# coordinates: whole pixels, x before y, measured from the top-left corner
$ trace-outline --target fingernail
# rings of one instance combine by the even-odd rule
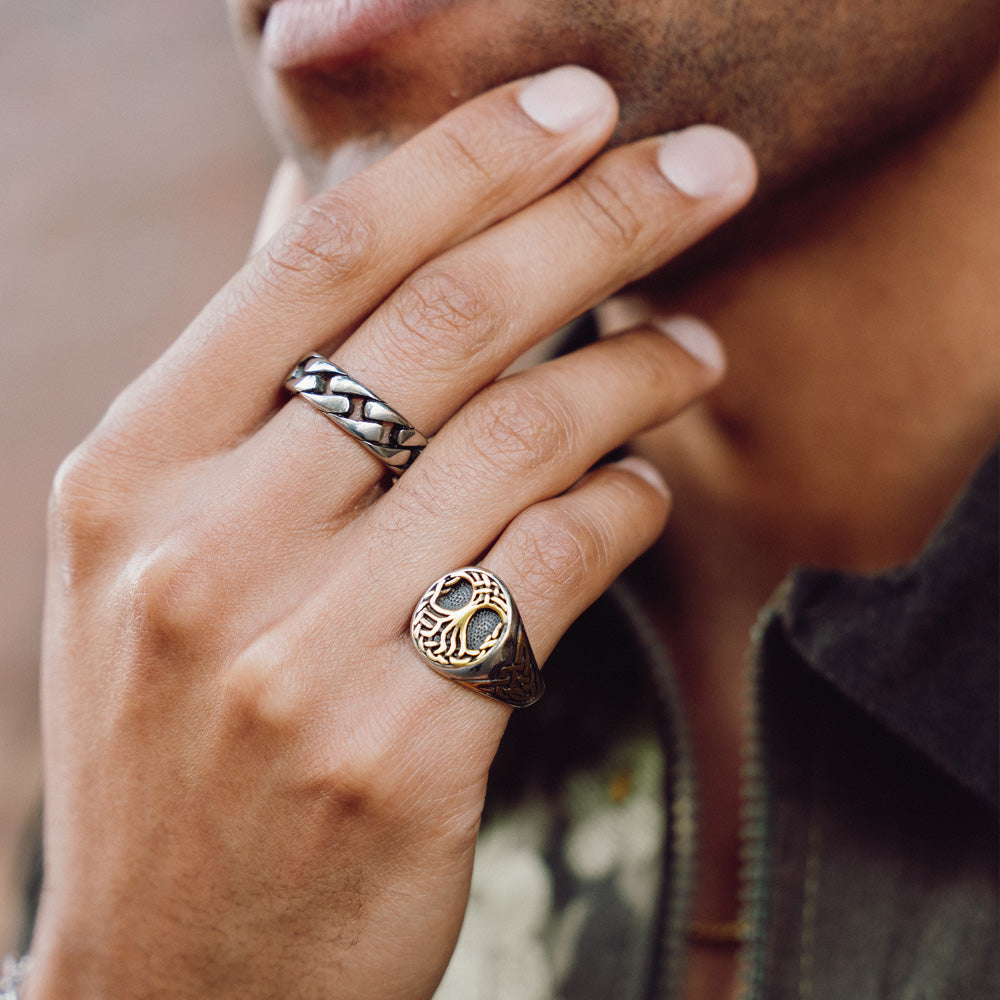
[[[724,193],[735,187],[748,187],[752,182],[755,171],[753,156],[744,142],[731,132],[718,126],[704,125],[694,126],[665,136],[660,144],[657,157],[659,169],[675,188],[693,198],[703,198]]]
[[[540,126],[553,133],[563,133],[581,125],[612,104],[614,96],[608,84],[596,74],[579,66],[563,66],[534,77],[523,86],[516,97],[523,111]]]
[[[657,469],[649,462],[636,456],[629,456],[616,462],[615,466],[626,470],[644,480],[664,496],[669,496],[669,491],[667,485]]]
[[[726,363],[724,350],[717,336],[706,324],[692,316],[684,315],[678,315],[665,319],[653,319],[652,324],[671,339],[687,353],[712,371],[719,372],[723,371]]]

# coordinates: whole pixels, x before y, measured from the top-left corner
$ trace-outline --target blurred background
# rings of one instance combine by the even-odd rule
[[[5,38],[0,65],[0,272],[0,808],[0,956],[13,948],[16,918],[15,887],[22,830],[40,789],[36,687],[44,549],[44,510],[49,484],[60,459],[83,437],[121,387],[160,354],[242,261],[277,157],[254,112],[229,37],[223,0],[172,0],[168,3],[137,3],[133,0],[6,0]]]

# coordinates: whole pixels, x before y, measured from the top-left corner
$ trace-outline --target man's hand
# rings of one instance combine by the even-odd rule
[[[754,184],[752,157],[730,134],[705,126],[597,155],[616,123],[611,89],[586,70],[566,69],[490,92],[455,110],[375,166],[305,204],[222,290],[171,349],[117,400],[101,424],[64,464],[53,492],[43,687],[46,771],[46,883],[36,942],[31,998],[261,997],[410,999],[431,996],[447,964],[462,921],[486,779],[509,710],[434,674],[411,647],[407,619],[424,588],[449,569],[481,560],[511,587],[541,662],[570,622],[660,533],[669,501],[652,468],[633,460],[586,473],[605,453],[675,414],[717,381],[710,337],[689,320],[672,340],[651,327],[633,330],[497,382],[498,375],[526,349],[624,284],[665,262],[742,205]],[[411,470],[385,492],[382,467],[363,447],[280,387],[296,360],[313,349],[324,352],[434,438]]]

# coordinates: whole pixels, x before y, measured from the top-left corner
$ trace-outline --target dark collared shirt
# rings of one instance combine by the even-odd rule
[[[749,1000],[990,1000],[1000,994],[997,900],[998,668],[998,460],[994,452],[914,564],[872,577],[805,569],[794,573],[762,615],[753,640],[756,701],[744,772],[745,918],[750,930],[742,961]],[[574,626],[546,668],[550,693],[535,708],[515,715],[494,768],[466,925],[439,999],[594,1000],[676,997],[681,979],[696,851],[696,776],[667,653],[627,582],[622,581]]]
[[[745,917],[750,930],[743,967],[748,1000],[990,1000],[1000,995],[997,898],[998,646],[998,458],[992,454],[918,560],[908,567],[871,577],[807,570],[795,572],[762,616],[754,637],[755,709],[744,773]],[[572,628],[547,667],[549,693],[536,707],[516,714],[494,766],[463,936],[437,997],[444,1000],[675,1000],[681,979],[697,839],[696,781],[690,747],[665,648],[624,580]]]

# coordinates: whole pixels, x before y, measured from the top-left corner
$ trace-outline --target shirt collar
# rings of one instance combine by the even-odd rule
[[[911,564],[873,576],[810,569],[795,572],[781,616],[788,639],[807,665],[880,723],[968,789],[996,806],[998,783],[998,646],[998,578],[998,452],[993,450],[918,558]]]

